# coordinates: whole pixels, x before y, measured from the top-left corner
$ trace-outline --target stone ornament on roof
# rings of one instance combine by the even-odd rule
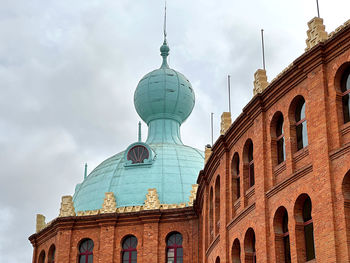
[[[117,206],[116,199],[113,192],[106,192],[105,195],[104,201],[102,205],[102,209],[100,209],[100,212],[103,213],[115,213],[117,210]]]
[[[253,92],[254,96],[259,93],[261,93],[266,89],[269,84],[267,80],[266,70],[262,69],[259,69],[255,72],[254,77],[254,87]]]
[[[148,210],[159,209],[160,207],[160,203],[157,191],[155,188],[151,188],[153,189],[148,189],[148,193],[146,194],[146,198],[144,208],[144,210]]]
[[[307,47],[306,47],[305,51],[307,51],[316,45],[320,42],[327,40],[328,36],[327,32],[325,31],[325,27],[323,23],[323,19],[318,17],[315,17],[307,23],[309,28],[307,32],[308,39],[307,37],[306,43]]]
[[[72,198],[72,196],[63,196],[62,198],[60,212],[59,217],[65,217],[74,216],[76,215],[75,212],[74,206]]]
[[[198,184],[193,184],[192,187],[191,193],[189,199],[188,206],[193,206],[194,202],[196,198],[196,194],[198,189]]]

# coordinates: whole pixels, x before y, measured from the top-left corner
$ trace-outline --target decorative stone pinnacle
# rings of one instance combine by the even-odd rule
[[[101,213],[115,213],[117,210],[117,206],[116,199],[113,192],[106,192],[105,195],[104,201],[100,210]]]
[[[314,17],[313,19],[308,22],[308,24],[309,30],[308,28],[307,33],[308,39],[307,37],[306,44],[307,46],[305,50],[307,51],[316,45],[320,42],[325,41],[328,37],[328,35],[326,31],[325,32],[325,27],[323,23],[323,19],[318,17]]]
[[[254,77],[254,87],[253,92],[254,96],[259,93],[261,93],[265,90],[269,83],[268,84],[267,79],[266,70],[260,69],[259,69],[255,72]]]
[[[210,156],[212,152],[212,149],[210,145],[209,144],[205,146],[205,165]]]
[[[75,213],[75,211],[74,206],[72,198],[72,196],[63,196],[62,198],[60,212],[59,217],[68,217],[77,215]]]
[[[160,207],[160,203],[157,191],[154,187],[153,189],[148,189],[148,193],[146,194],[146,198],[144,208],[144,210],[148,210],[159,209]]]
[[[36,232],[39,232],[46,227],[45,218],[45,216],[41,214],[37,214],[36,217]]]
[[[223,112],[221,116],[221,128],[220,133],[221,135],[225,134],[227,130],[228,130],[231,125],[232,121],[231,117],[231,113],[229,112]]]
[[[198,189],[198,184],[193,184],[192,186],[192,190],[189,192],[191,193],[189,199],[188,206],[193,206],[194,202],[196,198],[196,194]]]

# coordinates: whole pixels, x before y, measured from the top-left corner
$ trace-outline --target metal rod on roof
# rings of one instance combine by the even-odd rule
[[[214,113],[211,113],[211,137],[212,147],[213,145],[213,117]]]
[[[164,15],[164,41],[166,41],[167,34],[166,30],[167,16],[167,1],[165,0],[165,4]]]
[[[232,76],[228,75],[228,93],[229,107],[229,111],[231,114],[231,97],[230,92],[231,94],[230,84],[231,80],[230,82],[231,77]]]
[[[266,69],[265,66],[265,58],[264,43],[264,31],[265,30],[261,29],[261,33],[262,45],[262,55],[263,63],[263,67],[264,71]]]
[[[318,0],[316,0],[317,6],[318,19],[319,17],[320,19],[319,5],[319,4]]]
[[[87,176],[87,163],[85,163],[84,176],[84,180]]]

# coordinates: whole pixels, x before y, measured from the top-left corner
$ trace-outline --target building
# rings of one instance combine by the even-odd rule
[[[144,142],[139,141],[132,144],[124,151],[106,160],[90,173],[76,188],[74,196],[63,196],[59,217],[46,224],[43,215],[37,215],[37,232],[29,238],[34,247],[33,263],[72,262],[158,263],[280,262],[350,262],[350,256],[350,66],[350,20],[330,34],[326,34],[322,19],[314,18],[309,23],[307,50],[269,84],[264,70],[258,70],[255,75],[254,96],[232,124],[229,112],[222,115],[221,135],[212,147],[206,147],[204,156],[202,152],[182,144],[180,134],[181,123],[189,116],[194,105],[194,92],[189,81],[181,74],[169,68],[167,61],[169,50],[166,39],[161,47],[163,62],[161,68],[151,72],[141,79],[135,93],[134,101],[137,112],[149,127],[148,140]]]

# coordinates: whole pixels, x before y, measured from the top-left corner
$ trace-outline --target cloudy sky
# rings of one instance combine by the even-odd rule
[[[82,181],[84,162],[88,163],[90,171],[104,159],[124,149],[137,139],[137,125],[139,118],[133,106],[133,93],[139,80],[148,72],[160,66],[159,48],[162,42],[163,0],[150,0],[0,0],[0,235],[0,263],[31,262],[32,248],[27,238],[35,231],[35,215],[42,212],[50,221],[58,215],[61,195],[73,195],[75,185]],[[183,126],[182,137],[184,142],[201,149],[210,141],[210,112],[214,112],[215,137],[219,132],[219,118],[222,112],[227,110],[227,74],[232,75],[232,104],[233,118],[237,117],[252,95],[253,74],[261,65],[260,28],[265,29],[267,75],[270,81],[290,63],[304,52],[307,26],[307,22],[316,15],[316,4],[314,0],[296,0],[292,1],[270,0],[233,1],[193,0],[168,0],[168,41],[171,49],[170,66],[186,75],[193,85],[196,95],[196,105],[193,113]],[[320,0],[320,11],[329,33],[349,18],[350,0]],[[147,129],[143,124],[143,138],[146,138]]]

